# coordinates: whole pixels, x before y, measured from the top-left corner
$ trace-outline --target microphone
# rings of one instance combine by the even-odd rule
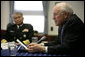
[[[43,36],[39,41],[36,42],[39,43],[47,38],[45,37],[47,36]]]

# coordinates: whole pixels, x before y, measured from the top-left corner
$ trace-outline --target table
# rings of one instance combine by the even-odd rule
[[[54,54],[42,53],[43,52],[39,53],[32,53],[25,51],[23,47],[20,48],[21,51],[17,51],[16,56],[67,56],[65,55],[58,55]],[[9,52],[8,49],[2,49],[1,52],[1,56],[9,56]]]
[[[44,53],[35,53],[23,52],[17,52],[16,56],[55,56],[57,55],[53,55]],[[1,56],[9,56],[8,50],[1,50]]]

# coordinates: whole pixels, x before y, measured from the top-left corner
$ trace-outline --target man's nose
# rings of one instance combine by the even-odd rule
[[[15,19],[18,21],[19,19],[20,18]]]

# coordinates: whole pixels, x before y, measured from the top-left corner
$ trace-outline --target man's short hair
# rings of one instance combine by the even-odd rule
[[[14,12],[14,14],[21,14],[19,15],[23,16],[23,13],[21,12]]]

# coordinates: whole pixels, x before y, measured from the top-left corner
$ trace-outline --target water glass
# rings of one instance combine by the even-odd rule
[[[17,49],[16,48],[16,43],[14,42],[9,42],[8,45],[9,52],[9,56],[16,56]]]
[[[38,37],[32,37],[32,43],[37,43],[38,39]]]

